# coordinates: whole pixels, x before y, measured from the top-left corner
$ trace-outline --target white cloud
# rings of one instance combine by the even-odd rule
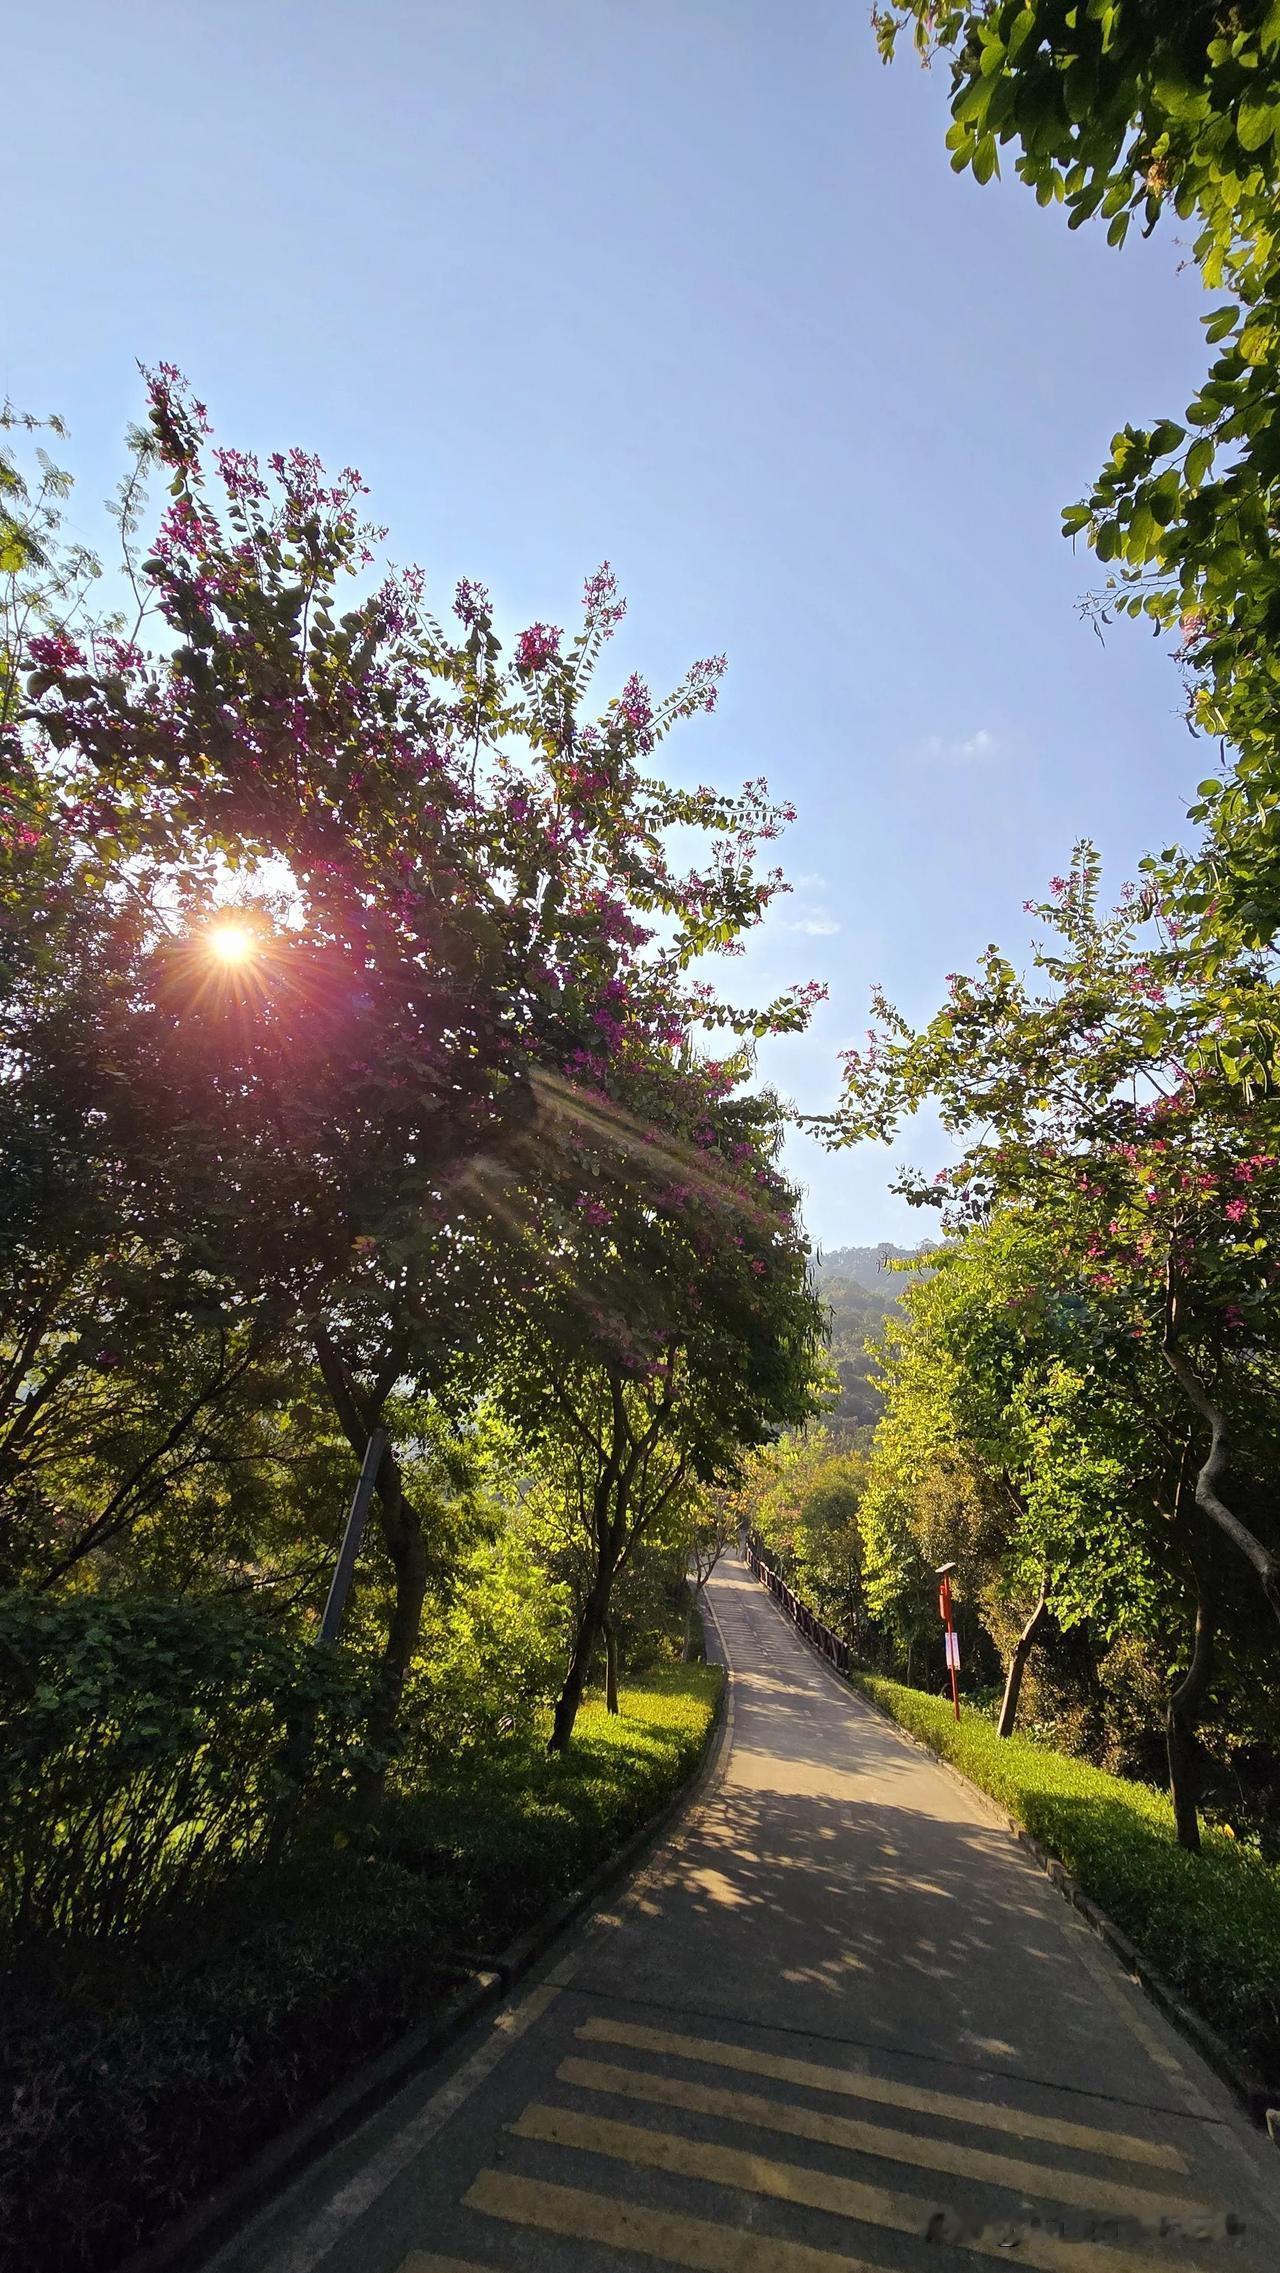
[[[781,927],[784,931],[815,937],[834,936],[840,932],[842,926],[836,919],[822,915],[816,915],[782,923]]]
[[[969,736],[953,740],[947,740],[936,734],[928,737],[923,745],[925,754],[933,758],[957,762],[988,759],[998,754],[1002,746],[998,737],[985,727],[980,727]]]

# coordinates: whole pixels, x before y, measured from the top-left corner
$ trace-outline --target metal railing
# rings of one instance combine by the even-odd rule
[[[838,1672],[847,1674],[850,1664],[850,1651],[848,1643],[827,1626],[799,1599],[774,1570],[766,1565],[749,1539],[744,1546],[745,1561],[753,1574],[777,1599],[804,1637],[829,1660]]]

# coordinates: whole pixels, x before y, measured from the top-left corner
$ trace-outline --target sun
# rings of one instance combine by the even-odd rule
[[[255,937],[248,927],[234,921],[221,921],[209,930],[206,937],[209,950],[220,963],[229,968],[242,966],[252,958],[255,950]]]

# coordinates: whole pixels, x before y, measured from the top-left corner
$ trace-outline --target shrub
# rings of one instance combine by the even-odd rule
[[[341,1789],[346,1752],[358,1736],[365,1691],[354,1667],[224,1605],[86,1597],[58,1600],[9,1593],[0,1597],[0,1927],[16,1936],[126,1934],[163,1902],[186,1900],[264,1852],[288,1784],[279,1765],[287,1730],[304,1724],[315,1733],[307,1773],[312,1793]]]
[[[108,2265],[233,2168],[277,2127],[323,2095],[361,2054],[379,2049],[402,2027],[421,2017],[441,1979],[453,1921],[446,1890],[426,1886],[385,1862],[340,1855],[246,1876],[244,1882],[191,1912],[173,1912],[142,1942],[71,1949],[50,1944],[25,1950],[5,1989],[6,2025],[0,2073],[7,2116],[0,2159],[0,2228],[6,2260],[16,2266],[65,2269]]]
[[[28,1939],[0,1988],[0,2268],[19,2273],[100,2273],[227,2174],[277,2129],[322,2097],[359,2060],[380,2050],[422,2017],[463,1962],[450,1953],[500,1943],[581,1879],[677,1790],[700,1756],[719,1695],[719,1669],[684,1666],[623,1690],[620,1717],[588,1704],[568,1756],[552,1758],[540,1748],[473,1763],[446,1788],[392,1805],[378,1853],[334,1849],[279,1868],[249,1867],[201,1899],[153,1911],[130,1940]]]
[[[1272,2081],[1280,2080],[1280,1873],[1222,1831],[1209,1831],[1199,1857],[1176,1846],[1171,1802],[1164,1795],[1017,1736],[1001,1741],[988,1723],[969,1714],[956,1724],[949,1703],[874,1676],[858,1675],[855,1685],[943,1758],[953,1762],[1062,1862],[1082,1887],[1144,1952],[1180,1995]]]
[[[522,1757],[468,1764],[466,1774],[391,1807],[381,1837],[381,1850],[414,1871],[438,1875],[456,1888],[465,1904],[473,1947],[495,1949],[595,1868],[665,1803],[689,1776],[705,1744],[723,1680],[719,1667],[691,1666],[662,1669],[620,1689],[620,1714],[611,1717],[600,1702],[582,1708],[568,1753],[551,1755],[540,1744]]]

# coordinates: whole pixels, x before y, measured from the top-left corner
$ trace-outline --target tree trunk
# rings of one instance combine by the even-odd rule
[[[1011,1656],[1002,1706],[997,1728],[998,1737],[1005,1738],[1012,1734],[1015,1726],[1021,1687],[1027,1661],[1048,1620],[1048,1605],[1043,1592],[1023,1630]]]
[[[611,1618],[605,1618],[603,1629],[606,1651],[606,1709],[609,1714],[616,1715],[620,1712],[618,1693],[618,1648],[616,1630]]]
[[[601,1569],[584,1603],[564,1684],[554,1710],[553,1728],[548,1747],[553,1753],[567,1751],[585,1690],[591,1664],[599,1645],[607,1617],[614,1567],[610,1564]]]
[[[690,1661],[694,1612],[700,1590],[690,1589],[686,1612],[683,1646],[681,1656],[681,1662],[686,1663]]]
[[[1191,1406],[1210,1427],[1210,1448],[1196,1478],[1195,1501],[1202,1511],[1229,1539],[1250,1564],[1273,1613],[1280,1621],[1280,1559],[1263,1544],[1221,1499],[1219,1487],[1225,1480],[1229,1463],[1229,1442],[1226,1418],[1178,1347],[1178,1300],[1171,1281],[1163,1349],[1165,1360]]]
[[[1213,1646],[1213,1621],[1202,1588],[1197,1595],[1193,1650],[1187,1673],[1170,1694],[1167,1711],[1167,1752],[1177,1843],[1190,1853],[1200,1852],[1200,1836],[1198,1819],[1199,1775],[1195,1727],[1212,1674]]]
[[[382,1809],[387,1769],[387,1752],[396,1728],[404,1684],[419,1636],[427,1581],[427,1553],[419,1517],[404,1496],[396,1463],[388,1450],[379,1473],[380,1519],[382,1534],[394,1571],[394,1601],[366,1729],[372,1751],[384,1757],[360,1770],[357,1780],[357,1809],[363,1820],[372,1821]]]

